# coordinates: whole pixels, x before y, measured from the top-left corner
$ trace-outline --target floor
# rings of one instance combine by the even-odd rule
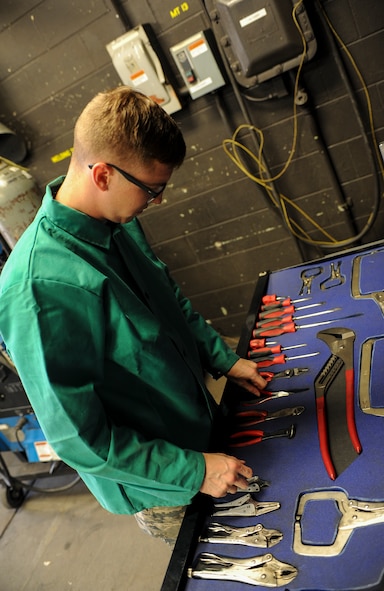
[[[133,516],[119,516],[110,514],[101,508],[82,484],[78,484],[66,492],[50,494],[30,493],[18,511],[7,508],[2,504],[0,510],[0,591],[126,591],[159,591],[172,552],[166,544],[147,535],[139,529]],[[41,479],[34,484],[41,486],[60,487],[74,477],[68,475]]]
[[[20,508],[14,511],[0,502],[0,591],[160,591],[171,554],[171,550],[166,544],[147,535],[139,529],[133,516],[119,516],[110,514],[101,508],[82,483],[78,483],[67,491],[45,494],[30,491]],[[37,480],[34,486],[54,488],[66,486],[75,476],[66,474]],[[208,386],[214,395],[220,396],[223,385],[223,379],[217,383],[209,382]]]

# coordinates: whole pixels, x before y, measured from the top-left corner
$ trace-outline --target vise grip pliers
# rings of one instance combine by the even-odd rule
[[[227,544],[237,544],[261,548],[268,548],[273,546],[282,540],[283,534],[279,531],[275,529],[267,529],[261,524],[243,527],[236,527],[218,523],[210,523],[198,540],[201,542]]]
[[[256,516],[276,510],[280,508],[280,502],[258,502],[254,500],[250,494],[246,494],[232,501],[226,502],[221,502],[213,505],[217,510],[212,513],[213,516]]]
[[[299,572],[294,566],[277,560],[272,554],[266,554],[262,556],[256,556],[249,558],[237,558],[209,553],[201,553],[198,557],[196,564],[193,568],[188,569],[188,576],[197,578],[236,581],[243,583],[268,587],[274,587],[285,586],[292,582]]]

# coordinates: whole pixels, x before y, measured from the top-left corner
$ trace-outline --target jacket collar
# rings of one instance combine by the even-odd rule
[[[109,249],[113,234],[120,232],[121,225],[110,222],[101,221],[75,209],[66,206],[55,200],[55,195],[66,177],[62,176],[56,179],[47,185],[46,191],[40,212],[40,216],[46,216],[52,223],[68,233],[94,245],[102,248]]]

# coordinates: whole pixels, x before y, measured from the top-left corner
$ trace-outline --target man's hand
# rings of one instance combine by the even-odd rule
[[[244,461],[221,453],[203,453],[206,465],[205,477],[199,491],[216,498],[222,497],[229,493],[234,493],[238,492],[237,487],[246,488],[248,484],[246,479],[252,477],[252,469],[246,465]]]
[[[267,381],[257,372],[257,364],[250,360],[240,358],[231,368],[227,373],[226,377],[251,393],[255,394],[256,396],[260,395],[260,390],[262,390],[266,387]]]

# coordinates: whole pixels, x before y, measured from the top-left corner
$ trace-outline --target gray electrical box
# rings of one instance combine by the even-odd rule
[[[296,14],[299,30],[295,23],[293,17],[294,0],[208,0],[210,16],[213,22],[215,35],[221,44],[231,67],[240,84],[249,87],[278,75],[298,65],[302,57],[304,48],[303,36],[307,44],[305,60],[311,59],[316,50],[316,42],[305,11],[302,5],[296,9]]]
[[[201,31],[185,40],[170,48],[171,54],[189,92],[193,100],[212,91],[224,85],[225,81],[219,68],[205,34]]]

